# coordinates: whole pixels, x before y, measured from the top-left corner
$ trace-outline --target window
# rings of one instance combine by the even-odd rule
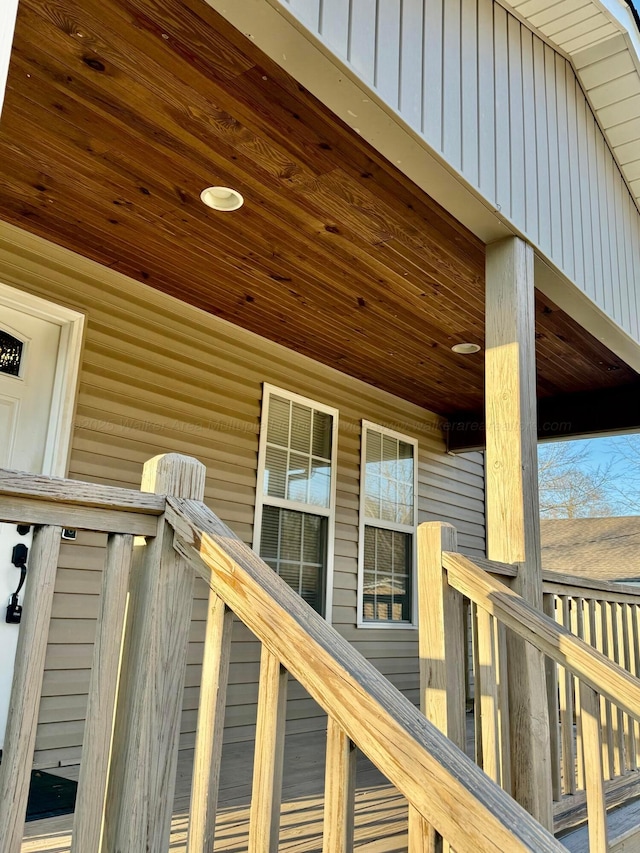
[[[360,496],[359,579],[358,625],[405,626],[414,624],[413,588],[414,584],[416,505],[416,469],[417,441],[377,425],[363,421]]]
[[[0,329],[0,373],[18,377],[19,376],[23,350],[23,342],[9,334],[9,333]]]
[[[334,515],[335,511],[335,462],[338,414],[337,410],[265,384],[261,425],[254,541],[254,548],[267,563],[320,614],[330,613]]]

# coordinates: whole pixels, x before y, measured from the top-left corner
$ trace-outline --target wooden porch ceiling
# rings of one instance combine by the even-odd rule
[[[453,355],[451,345],[464,340],[484,344],[484,250],[481,243],[201,0],[21,0],[0,134],[0,218],[329,365],[442,414],[481,408],[483,396],[483,357]],[[539,293],[537,297],[538,392],[540,397],[625,386],[638,375]],[[245,197],[245,207],[234,213],[216,213],[201,205],[199,191],[215,184],[237,188]]]

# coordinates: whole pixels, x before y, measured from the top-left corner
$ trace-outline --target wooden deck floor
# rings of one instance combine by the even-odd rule
[[[289,736],[286,743],[281,825],[280,850],[290,853],[310,853],[322,850],[322,837],[325,739],[322,733]],[[404,853],[407,849],[406,802],[368,760],[360,756],[358,762],[356,805],[356,847],[364,853]],[[253,756],[251,744],[234,744],[224,748],[215,850],[242,853],[247,850],[247,836]],[[27,822],[21,853],[67,853],[70,848],[72,815]],[[170,849],[171,853],[185,852],[192,753],[182,753],[179,764]],[[77,767],[54,771],[69,778],[77,777]]]
[[[325,733],[288,735],[285,748],[285,764],[281,818],[280,851],[291,853],[322,853]],[[366,758],[360,754],[358,761],[355,826],[355,846],[360,853],[407,853],[407,802]],[[215,850],[230,853],[244,853],[248,845],[248,826],[253,760],[253,743],[225,745],[223,756]],[[26,823],[22,853],[66,853],[70,850],[72,814]],[[186,849],[192,756],[192,752],[181,752],[179,761],[170,848],[171,853],[183,853]],[[609,814],[610,835],[612,839],[623,837],[630,827],[640,824],[640,799]],[[586,826],[566,834],[561,840],[572,853],[586,853],[589,847]],[[640,842],[636,837],[616,849],[616,853],[640,850]],[[78,766],[48,771],[77,780]],[[473,749],[473,716],[467,715],[468,748]]]

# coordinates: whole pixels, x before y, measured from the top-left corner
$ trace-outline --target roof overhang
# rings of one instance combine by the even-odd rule
[[[502,0],[498,1],[512,11],[571,61],[601,127],[615,156],[636,203],[640,209],[640,34],[634,9],[623,0]]]

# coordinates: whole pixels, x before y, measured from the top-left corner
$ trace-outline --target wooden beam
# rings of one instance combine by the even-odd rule
[[[628,432],[640,429],[640,381],[608,389],[543,398],[538,401],[537,424],[537,436],[539,441]],[[485,417],[481,411],[456,413],[450,416],[445,426],[448,452],[458,453],[484,449],[486,445]]]
[[[537,466],[535,339],[533,249],[519,238],[513,237],[488,246],[486,256],[486,342],[485,365],[486,453],[486,501],[487,555],[489,559],[520,564],[518,575],[513,581],[513,589],[536,608],[542,610],[542,583]],[[544,661],[540,652],[513,635],[508,640],[510,722],[513,794],[518,801],[548,829],[553,825],[548,713]]]
[[[130,602],[125,633],[123,660],[113,740],[113,752],[105,808],[104,850],[168,850],[172,814],[187,650],[193,598],[194,570],[173,550],[173,531],[164,519],[160,519],[157,538],[135,548],[132,570]],[[145,464],[141,490],[203,500],[206,468],[196,460],[175,453],[156,457]]]

